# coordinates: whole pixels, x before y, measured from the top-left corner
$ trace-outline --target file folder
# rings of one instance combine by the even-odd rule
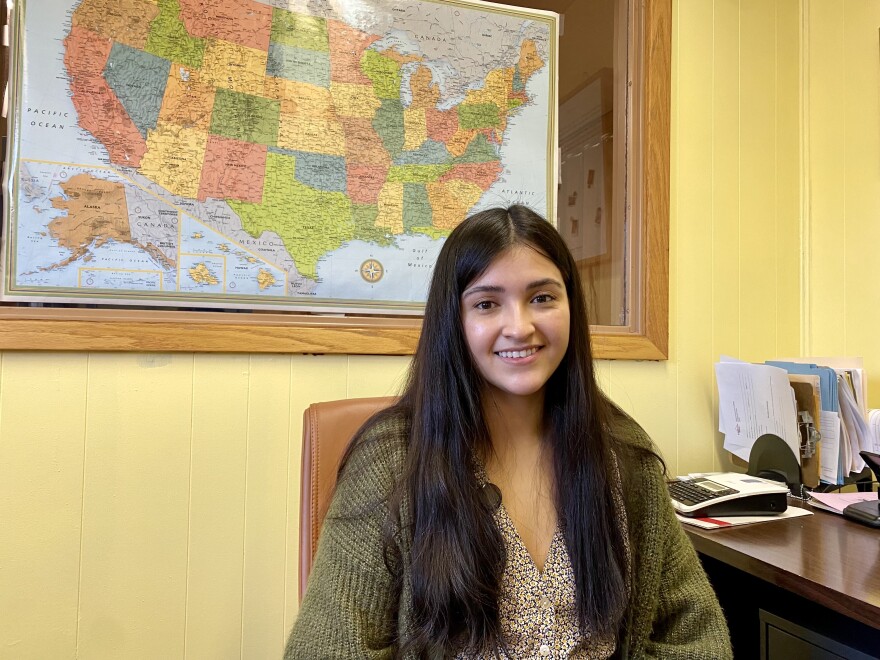
[[[748,468],[752,448],[762,433],[777,436],[790,448],[799,463],[802,485],[815,489],[823,484],[840,485],[864,478],[866,470],[859,452],[880,453],[880,411],[867,411],[867,381],[860,358],[793,358],[770,360],[762,364],[752,364],[724,357],[716,365],[719,393],[719,430],[725,434],[725,449],[731,452],[733,464]],[[793,427],[798,429],[798,437],[794,438]],[[789,388],[783,387],[787,376]]]
[[[815,375],[819,377],[819,393],[820,409],[818,417],[814,416],[817,427],[822,435],[818,460],[820,481],[827,484],[841,485],[852,480],[854,476],[864,472],[865,465],[860,456],[860,452],[880,449],[880,438],[870,424],[867,406],[867,380],[860,358],[790,358],[765,362],[786,369],[791,375],[794,382],[797,376]],[[806,401],[801,400],[798,405],[799,411]]]

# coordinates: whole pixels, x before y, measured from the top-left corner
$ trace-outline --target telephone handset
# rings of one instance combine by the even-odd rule
[[[843,511],[844,516],[870,526],[875,527],[880,527],[880,499],[851,504],[845,507]],[[880,482],[880,454],[864,451],[860,451],[860,455],[865,461],[871,469],[877,481]],[[878,498],[880,498],[880,490],[878,490]]]

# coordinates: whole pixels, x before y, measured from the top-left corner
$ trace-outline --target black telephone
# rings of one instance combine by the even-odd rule
[[[880,527],[880,499],[868,501],[860,502],[846,506],[843,511],[844,516],[861,523],[875,527]],[[863,451],[859,451],[860,455],[865,461],[871,469],[877,481],[880,481],[880,454]],[[880,498],[880,490],[878,490],[878,498]]]

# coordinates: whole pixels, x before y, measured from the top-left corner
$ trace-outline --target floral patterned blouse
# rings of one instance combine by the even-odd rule
[[[615,639],[611,636],[599,638],[589,634],[581,635],[577,620],[573,571],[561,531],[558,527],[551,541],[543,572],[539,571],[527,550],[502,502],[495,511],[494,517],[505,543],[508,558],[501,579],[499,611],[502,638],[507,648],[499,651],[499,657],[504,659],[557,660],[593,660],[609,658],[615,650]],[[483,656],[460,653],[455,660],[477,660]],[[621,495],[615,491],[614,500],[619,510],[625,515]],[[487,483],[485,472],[478,466],[477,477],[482,486]],[[621,524],[626,529],[625,516]]]

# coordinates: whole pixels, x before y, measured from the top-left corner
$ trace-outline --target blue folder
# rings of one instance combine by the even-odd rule
[[[820,403],[822,411],[839,412],[838,384],[836,371],[829,367],[823,367],[813,364],[798,363],[772,360],[764,362],[766,364],[784,369],[791,374],[816,375],[820,377]]]

